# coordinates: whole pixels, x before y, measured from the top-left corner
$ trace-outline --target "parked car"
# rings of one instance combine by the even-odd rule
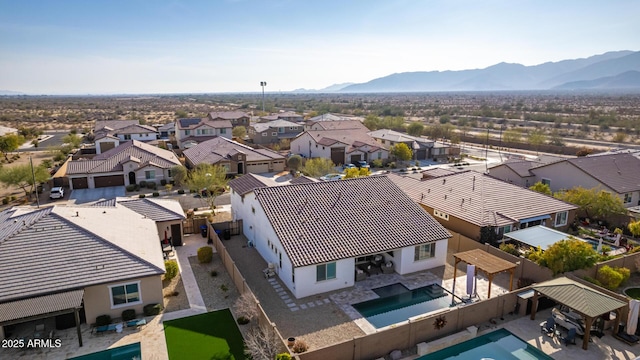
[[[51,190],[50,195],[50,199],[62,199],[64,196],[64,189],[61,187],[53,187]]]
[[[365,161],[357,161],[355,164],[356,167],[361,168],[370,168],[370,165]]]
[[[344,170],[351,168],[355,168],[357,167],[353,164],[345,164],[344,166],[343,164],[343,169],[346,169]]]
[[[320,180],[327,181],[334,181],[343,179],[346,176],[343,174],[339,174],[335,173],[333,174],[328,174],[324,176],[320,177]]]

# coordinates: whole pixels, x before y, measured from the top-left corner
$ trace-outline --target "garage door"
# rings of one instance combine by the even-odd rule
[[[88,188],[88,181],[86,177],[84,178],[73,178],[72,181],[72,185],[73,189],[84,189]]]
[[[340,148],[331,148],[331,161],[335,164],[343,164],[345,157],[345,151],[344,147]]]
[[[124,184],[124,176],[122,175],[113,175],[111,176],[106,176],[96,177],[94,178],[95,188],[107,187],[116,186],[123,186]]]
[[[351,163],[355,164],[357,162],[362,160],[362,154],[358,154],[356,155],[352,155],[350,156],[351,160]]]

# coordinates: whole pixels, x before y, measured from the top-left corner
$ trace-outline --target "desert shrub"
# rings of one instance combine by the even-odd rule
[[[110,315],[101,315],[96,317],[96,326],[103,326],[108,325],[111,323],[111,319]]]
[[[159,195],[159,193],[157,192],[153,192],[152,196],[153,194],[153,197],[158,197]]]
[[[9,202],[9,197],[6,197],[2,199],[2,203],[3,205],[7,205]]]
[[[291,360],[291,355],[288,353],[281,353],[276,355],[276,360]]]
[[[9,199],[11,200],[9,201],[15,201],[16,200],[16,196],[15,195],[11,195]]]
[[[200,247],[197,251],[197,255],[199,263],[210,263],[212,260],[213,256],[213,252],[212,248],[208,246]]]
[[[147,186],[147,182],[145,181],[140,181],[138,185],[141,187],[139,188],[146,188]]]
[[[514,244],[502,243],[504,244],[500,244],[499,248],[503,251],[510,254],[515,256],[519,256],[520,254],[518,249]]]
[[[395,169],[397,166],[395,162],[393,161],[391,162],[390,162],[386,165],[390,168]]]
[[[589,282],[598,286],[603,286],[597,279],[589,277],[590,276],[585,276],[583,279]]]
[[[167,183],[166,179],[161,179],[160,182],[161,185],[164,186],[167,184]]]
[[[635,252],[640,252],[640,246],[635,246],[630,250],[629,249],[628,254],[637,253]]]
[[[123,321],[127,321],[132,320],[136,318],[136,313],[134,309],[128,309],[123,311],[122,312],[121,317]]]
[[[249,319],[243,316],[241,316],[237,318],[237,323],[241,325],[245,325],[249,323],[250,321]]]
[[[224,292],[228,291],[229,289],[227,285],[226,284],[222,284],[220,287],[220,289]]]
[[[308,350],[308,346],[305,341],[301,340],[296,340],[292,348],[292,349],[294,352],[295,353],[302,353],[307,351]]]
[[[174,260],[168,260],[166,261],[165,262],[165,267],[166,271],[164,275],[165,280],[171,280],[176,277],[179,271],[177,262]]]
[[[619,268],[621,267],[612,268],[606,265],[599,268],[597,273],[596,278],[602,285],[604,287],[610,290],[615,290],[630,277],[630,270],[626,268]]]
[[[147,196],[144,194],[139,194],[139,198],[144,198]]]
[[[213,270],[210,272],[210,274],[212,277],[216,277],[218,275],[217,271]]]
[[[178,194],[183,194],[186,192],[182,189],[179,189],[178,192]]]
[[[376,160],[371,161],[371,167],[376,168],[381,168],[383,167],[383,163],[382,160],[378,159],[374,159]]]
[[[157,184],[154,182],[148,182],[147,184],[147,188],[152,189],[150,190],[155,190],[157,188]]]
[[[135,191],[136,187],[136,185],[134,184],[130,184],[132,185],[127,185],[126,187],[126,191],[130,192]]]
[[[149,316],[158,315],[162,311],[163,307],[161,304],[148,304],[143,307],[143,311],[145,316]]]

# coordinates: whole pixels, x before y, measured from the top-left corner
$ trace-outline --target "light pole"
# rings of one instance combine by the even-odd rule
[[[266,81],[262,81],[261,80],[260,85],[262,88],[262,106],[263,114],[265,111],[264,92],[264,88],[267,84],[267,82]]]

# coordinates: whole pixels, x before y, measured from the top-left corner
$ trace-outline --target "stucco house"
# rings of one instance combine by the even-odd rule
[[[527,188],[534,185],[536,182],[535,174],[530,171],[532,168],[543,165],[544,163],[532,160],[516,159],[511,159],[489,168],[489,173],[491,176],[504,181],[510,183]]]
[[[211,121],[229,121],[233,127],[239,126],[243,126],[247,127],[250,123],[250,117],[247,113],[240,111],[225,111],[221,112],[211,112],[207,114],[207,119]]]
[[[328,182],[314,182],[291,185],[263,187],[255,179],[244,176],[230,182],[232,207],[237,217],[243,220],[243,232],[252,246],[259,252],[266,262],[274,264],[277,275],[297,299],[353,286],[359,265],[366,265],[378,255],[383,263],[392,262],[396,273],[405,274],[445,265],[449,232],[417,205],[386,177],[370,177]]]
[[[216,137],[184,150],[184,154],[187,167],[192,168],[201,163],[224,166],[227,170],[228,175],[252,173],[279,172],[284,170],[285,164],[285,157],[273,151],[266,149],[255,149],[224,137]]]
[[[303,126],[293,122],[284,120],[272,120],[274,121],[256,123],[250,126],[248,130],[248,135],[254,144],[268,144],[277,143],[284,139],[291,139],[295,137],[303,131]]]
[[[357,121],[361,122],[364,120],[363,118],[351,115],[343,114],[330,113],[326,113],[310,118],[305,121],[305,130],[311,130],[313,126],[320,122],[324,122],[329,121],[333,122],[344,121]]]
[[[158,139],[158,133],[157,129],[151,126],[141,125],[138,120],[108,120],[104,121],[96,121],[94,128],[94,140],[96,148],[96,153],[100,154],[118,146],[125,141],[134,140],[144,142],[150,142]]]
[[[96,188],[112,186],[124,186],[138,183],[142,181],[159,183],[163,180],[168,182],[172,180],[171,173],[171,167],[182,164],[173,152],[131,139],[114,148],[88,159],[81,158],[76,160],[69,160],[67,164],[66,175],[69,179],[70,189]]]
[[[478,241],[483,241],[481,234],[483,228],[493,229],[499,236],[511,231],[537,225],[543,225],[561,231],[566,231],[572,223],[576,215],[577,206],[565,202],[546,195],[499,180],[479,172],[469,170],[427,178],[423,180],[391,174],[387,175],[392,181],[447,229]]]
[[[97,315],[109,315],[113,318],[120,318],[123,310],[132,309],[138,314],[142,314],[144,305],[162,303],[163,299],[161,278],[165,271],[161,242],[164,232],[160,233],[158,223],[151,218],[132,209],[133,204],[120,205],[115,202],[114,206],[55,206],[43,208],[27,207],[16,207],[0,212],[0,268],[2,268],[3,280],[0,284],[0,338],[4,337],[9,325],[40,319],[59,317],[71,318],[71,323],[79,326],[80,322],[95,323]],[[173,213],[176,207],[170,205],[162,210],[156,207],[159,203],[153,203],[157,213]],[[178,218],[182,214],[172,214],[172,218]]]
[[[259,117],[257,122],[268,122],[276,120],[284,120],[296,123],[304,121],[304,117],[301,115],[293,111],[284,111],[272,114]]]
[[[299,135],[291,141],[290,149],[292,153],[296,153],[308,158],[329,158],[335,165],[352,163],[363,160],[368,162],[378,159],[382,160],[388,158],[389,154],[387,146],[380,144],[367,134],[367,130],[359,129],[338,129],[334,130],[308,130]]]
[[[215,137],[223,137],[231,139],[232,135],[232,122],[227,119],[221,119],[216,117],[213,121],[209,116],[205,118],[191,118],[177,119],[175,127],[175,138],[177,143],[180,148],[188,148],[204,141],[209,140]]]

